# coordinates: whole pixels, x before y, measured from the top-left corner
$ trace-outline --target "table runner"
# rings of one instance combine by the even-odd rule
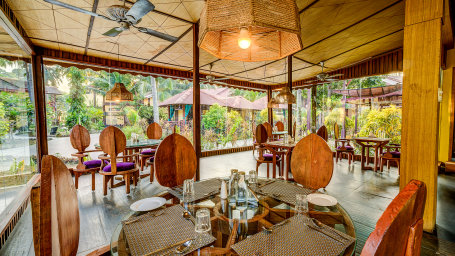
[[[311,220],[306,216],[300,214],[289,219],[289,222],[281,226],[277,226],[271,233],[261,232],[251,236],[233,245],[232,249],[236,251],[240,256],[244,255],[279,256],[293,255],[310,256],[316,255],[321,256],[333,256],[341,254],[345,249],[355,241],[355,239],[341,232],[324,225],[323,233],[307,226]],[[330,238],[327,234],[338,238],[342,243]]]
[[[194,198],[188,201],[188,202],[192,202],[200,200],[210,196],[215,195],[220,191],[221,183],[221,179],[217,178],[206,180],[195,183],[194,182],[194,187],[195,193]],[[183,199],[183,197],[182,186],[178,186],[176,187],[170,188],[169,187],[168,192],[181,200]]]
[[[279,180],[275,180],[275,182],[270,183],[256,190],[259,194],[263,194],[276,199],[290,204],[295,205],[296,201],[296,194],[303,194],[307,195],[313,192],[309,189],[289,183],[285,181]]]
[[[137,221],[131,222],[132,218],[123,222],[123,227],[129,246],[131,254],[137,256],[147,255],[149,253],[171,245],[183,240],[196,238],[197,234],[194,230],[194,224],[190,221],[182,217],[184,209],[181,205],[176,205],[165,209],[161,215],[154,217],[153,214],[146,216],[139,216],[135,218],[142,218]],[[190,247],[183,255],[187,254],[197,249],[207,245],[216,240],[213,236],[206,234],[200,239],[195,239]],[[153,254],[154,255],[173,255],[175,247]]]

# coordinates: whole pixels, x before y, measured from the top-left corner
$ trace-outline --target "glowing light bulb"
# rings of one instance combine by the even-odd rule
[[[243,49],[248,49],[251,45],[251,39],[249,35],[248,29],[244,28],[241,28],[239,35],[238,42],[239,47]]]

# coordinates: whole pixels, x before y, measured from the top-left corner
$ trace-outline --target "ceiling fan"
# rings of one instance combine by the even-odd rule
[[[145,33],[165,40],[173,42],[177,41],[177,37],[172,36],[158,31],[143,27],[136,26],[141,20],[141,18],[151,11],[154,11],[155,6],[147,0],[138,0],[129,8],[124,5],[114,5],[110,6],[107,10],[108,16],[106,16],[93,12],[56,0],[43,0],[46,2],[76,11],[96,17],[98,17],[117,22],[119,25],[119,27],[115,27],[104,33],[103,35],[107,36],[114,37],[118,35],[123,31],[128,30],[132,27],[136,28],[140,32]]]
[[[220,77],[218,78],[212,75],[212,68],[213,64],[211,63],[209,64],[210,70],[210,71],[209,75],[205,75],[207,76],[201,80],[204,80],[201,82],[210,83],[214,83],[228,85],[225,83],[219,81],[231,79],[227,77]]]
[[[324,71],[324,62],[320,62],[321,68],[322,68],[322,72],[316,75],[316,80],[312,80],[307,83],[311,83],[318,82],[319,84],[340,80],[335,77],[340,77],[344,75],[345,74],[335,74],[331,75],[325,72]]]

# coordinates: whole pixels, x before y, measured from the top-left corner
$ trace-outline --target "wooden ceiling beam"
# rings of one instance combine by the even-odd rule
[[[301,10],[300,9],[299,14],[301,14],[318,2],[319,2],[319,0],[315,0],[309,4]]]
[[[87,52],[90,40],[91,34],[93,27],[93,25],[95,17],[91,15],[90,20],[87,35],[85,48],[84,53],[85,54],[87,54]],[[94,0],[94,2],[92,8],[92,12],[95,13],[97,9],[99,0]]]
[[[25,30],[19,22],[12,10],[9,6],[6,0],[0,0],[0,24],[5,30],[15,41],[19,46],[26,54],[31,56],[34,52],[33,45],[26,33]]]
[[[178,37],[177,40],[171,43],[165,48],[148,60],[144,63],[144,65],[148,65],[147,64],[155,59],[169,49],[173,46],[179,41],[193,29],[193,26],[190,26],[187,30]]]

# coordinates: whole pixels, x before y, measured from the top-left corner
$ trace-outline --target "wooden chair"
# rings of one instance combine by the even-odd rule
[[[340,134],[339,127],[337,123],[335,123],[334,126],[334,137],[335,141],[339,139],[340,139]],[[337,147],[337,144],[334,145]]]
[[[415,180],[411,180],[389,205],[377,222],[375,230],[371,233],[366,242],[360,256],[382,255],[395,256],[416,256],[420,255],[421,243],[423,232],[423,215],[426,198],[426,187],[423,182]]]
[[[172,187],[182,185],[185,180],[194,178],[197,166],[197,160],[195,151],[191,142],[181,135],[174,133],[165,138],[159,145],[155,154],[154,167],[156,171],[156,178],[159,184],[166,187]]]
[[[41,169],[41,181],[40,185],[36,185],[32,188],[31,197],[33,236],[35,255],[47,256],[52,255],[56,256],[61,255],[76,255],[78,250],[80,227],[80,223],[77,194],[70,172],[63,162],[55,156],[47,155],[42,158]]]
[[[78,153],[70,154],[78,159],[78,165],[74,168],[69,169],[73,171],[75,179],[75,188],[78,189],[78,180],[81,175],[85,173],[91,173],[92,183],[92,191],[96,190],[95,189],[95,176],[96,172],[100,171],[108,162],[97,159],[92,160],[84,161],[84,158],[87,157],[89,152],[100,152],[100,150],[85,150],[90,144],[90,135],[88,130],[84,127],[80,125],[76,125],[71,129],[70,136],[70,141],[73,148],[77,150]]]
[[[154,174],[154,169],[153,164],[154,160],[154,156],[156,152],[156,148],[150,148],[152,149],[147,149],[142,151],[140,155],[140,163],[141,173],[144,169],[144,167],[151,166],[150,173],[150,182],[153,182]],[[162,130],[161,126],[157,123],[151,123],[147,128],[146,134],[149,140],[150,139],[154,139],[156,140],[161,139],[162,135]]]
[[[337,164],[338,162],[339,157],[341,159],[343,154],[347,154],[348,156],[348,160],[349,166],[351,163],[351,158],[353,162],[354,160],[354,147],[350,145],[350,140],[348,139],[336,139],[335,144],[337,146],[336,148],[336,160]],[[341,144],[339,147],[338,145],[337,147],[338,143],[342,143]]]
[[[400,174],[400,161],[401,151],[400,153],[401,145],[399,144],[390,144],[386,146],[383,147],[387,150],[380,157],[380,169],[381,173],[383,171],[384,161],[386,161],[388,170],[390,170],[390,161],[392,161],[396,163],[398,168],[398,174]]]
[[[139,170],[137,167],[137,162],[138,154],[117,156],[124,151],[126,147],[126,138],[124,134],[120,129],[113,126],[109,126],[102,131],[99,139],[99,143],[103,152],[107,155],[98,157],[103,160],[110,160],[110,164],[106,166],[99,172],[103,177],[103,194],[107,196],[107,190],[108,182],[111,181],[111,188],[125,184],[126,188],[126,193],[130,194],[130,182],[133,178],[133,183],[136,187],[139,174]],[[114,185],[114,176],[118,175],[123,176],[124,181],[118,184]],[[133,159],[133,162],[117,162],[118,159]]]
[[[266,122],[262,124],[266,129],[267,135],[269,140],[273,140],[273,128],[271,124],[267,122]]]
[[[298,183],[308,188],[313,189],[325,188],[329,183],[333,174],[333,167],[334,165],[332,152],[327,143],[319,136],[313,133],[310,134],[298,142],[292,153],[291,162],[291,170],[294,180]]]
[[[328,133],[327,129],[324,125],[322,126],[318,129],[316,134],[320,136],[322,138],[327,142],[328,140]]]
[[[281,121],[277,121],[275,125],[277,127],[277,131],[284,131],[284,125]]]
[[[273,173],[273,177],[277,176],[276,175],[276,166],[278,165],[280,171],[282,171],[282,156],[281,158],[282,153],[274,150],[274,149],[264,146],[264,143],[267,142],[268,137],[266,127],[265,129],[264,125],[259,124],[256,129],[256,141],[257,145],[253,149],[253,155],[257,162],[256,167],[256,173],[258,173],[258,169],[261,164],[265,163],[267,166],[267,177],[271,176],[270,175],[269,164],[272,164]]]

